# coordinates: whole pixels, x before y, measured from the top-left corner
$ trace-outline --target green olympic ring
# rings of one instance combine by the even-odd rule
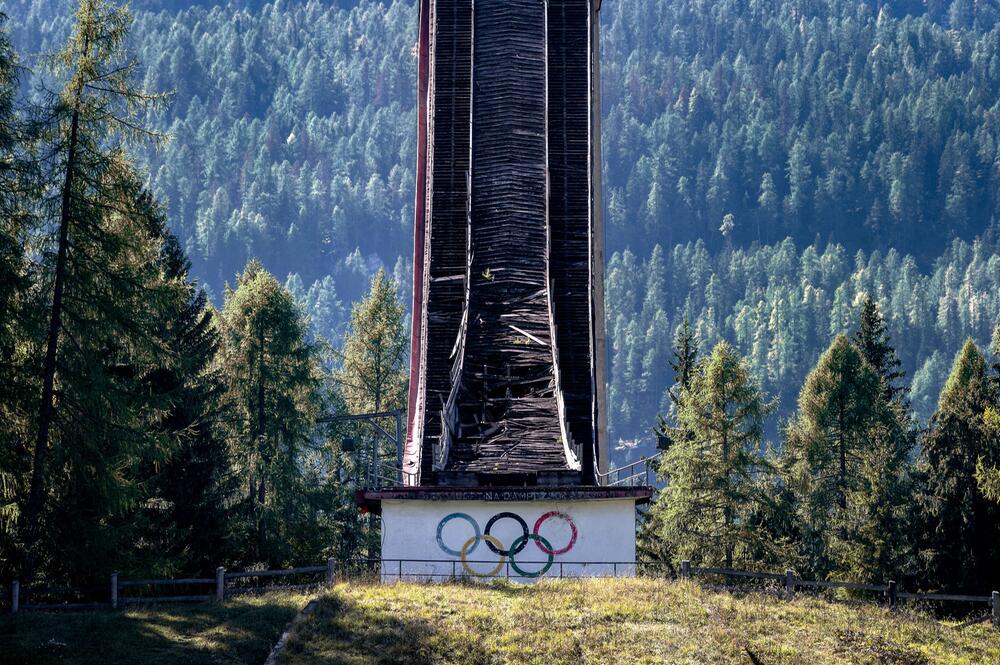
[[[519,545],[523,547],[529,539],[534,540],[543,552],[547,552],[548,559],[545,565],[539,570],[533,573],[525,571],[518,566],[514,558],[513,553],[509,555],[510,565],[520,576],[533,578],[543,576],[553,565],[554,557],[552,546],[545,538],[535,533],[531,533],[519,537],[513,542],[509,551],[513,552],[517,549]]]
[[[460,555],[463,568],[468,574],[477,577],[495,577],[504,565],[506,558],[505,554],[501,554],[499,561],[493,569],[484,573],[477,572],[470,566],[467,560],[467,553],[476,548],[474,544],[470,550],[470,546],[480,538],[489,544],[492,543],[495,547],[502,548],[502,543],[496,538],[488,534],[484,534],[481,536],[474,536],[467,540],[462,547]]]
[[[456,512],[448,515],[439,522],[437,529],[436,537],[437,543],[442,550],[453,556],[462,556],[475,550],[482,538],[478,524],[472,517],[465,513]],[[442,533],[446,523],[455,518],[463,519],[469,523],[474,529],[475,535],[472,539],[473,543],[470,549],[467,542],[465,547],[460,551],[454,550],[448,547],[444,543]]]

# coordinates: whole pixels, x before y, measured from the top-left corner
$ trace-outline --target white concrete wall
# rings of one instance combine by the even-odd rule
[[[540,577],[618,575],[634,575],[636,513],[634,499],[591,500],[550,502],[546,501],[514,502],[404,500],[383,500],[382,505],[382,575],[385,580],[416,578],[446,580],[453,576],[484,579],[507,578],[520,581],[531,581]],[[502,513],[512,513],[524,520],[524,527],[513,517],[497,518],[491,526],[490,519]],[[524,539],[524,533],[533,534],[539,518],[553,511],[557,512],[539,523],[537,534]],[[520,544],[511,561],[507,553],[520,538]],[[530,576],[544,568],[551,558],[551,564],[542,575]],[[489,524],[489,533],[496,541],[484,537]],[[491,552],[490,543],[502,553]],[[546,547],[552,551],[551,557],[544,551]],[[573,525],[577,535],[573,541]],[[476,526],[481,537],[476,538]]]

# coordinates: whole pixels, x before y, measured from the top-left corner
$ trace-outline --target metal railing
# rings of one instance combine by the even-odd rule
[[[624,466],[611,469],[606,473],[596,472],[599,485],[614,486],[648,486],[655,482],[656,476],[656,470],[651,464],[663,456],[661,452],[648,457],[644,456],[639,460]]]

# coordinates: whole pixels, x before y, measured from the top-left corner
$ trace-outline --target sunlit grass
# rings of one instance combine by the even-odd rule
[[[315,613],[298,626],[279,662],[288,665],[312,663],[362,664],[482,664],[673,663],[750,665],[749,651],[762,663],[882,663],[904,665],[930,663],[1000,664],[1000,633],[987,622],[965,627],[939,622],[926,615],[906,610],[894,612],[870,603],[836,603],[803,595],[790,602],[764,593],[736,594],[712,591],[695,584],[644,579],[548,581],[531,586],[504,584],[493,585],[341,584],[322,598]]]
[[[0,664],[28,664],[71,663],[80,665],[131,664],[261,664],[287,624],[308,601],[309,596],[297,593],[272,593],[258,596],[241,596],[221,604],[209,603],[168,605],[88,612],[24,612],[17,615],[0,616]]]

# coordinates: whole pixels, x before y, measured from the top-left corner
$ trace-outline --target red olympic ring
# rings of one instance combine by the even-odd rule
[[[554,550],[546,545],[540,540],[536,538],[535,543],[542,552],[548,555],[561,555],[571,550],[575,545],[578,535],[577,528],[571,517],[566,513],[559,511],[549,511],[538,518],[534,525],[533,534],[537,536],[543,522],[550,517],[559,517],[569,524],[571,531],[571,537],[567,545],[560,549]]]

